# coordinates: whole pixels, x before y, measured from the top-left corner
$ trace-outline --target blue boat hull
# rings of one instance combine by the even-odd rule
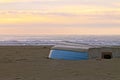
[[[49,57],[49,58],[56,59],[69,60],[88,60],[88,53],[86,52],[79,52],[75,51],[61,50],[51,50]]]

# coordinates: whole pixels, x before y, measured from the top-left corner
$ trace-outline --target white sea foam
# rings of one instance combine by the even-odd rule
[[[0,36],[0,45],[37,45],[35,46],[40,45],[51,45],[62,44],[60,43],[65,42],[68,43],[66,42],[77,44],[81,44],[82,42],[82,44],[97,45],[109,45],[120,46],[120,36],[88,36],[78,35],[80,36],[76,35],[62,36],[59,35],[53,36],[48,35],[50,36]]]

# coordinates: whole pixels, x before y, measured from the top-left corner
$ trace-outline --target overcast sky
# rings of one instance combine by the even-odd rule
[[[115,35],[120,35],[120,0],[0,0],[0,34],[3,35],[29,35],[52,34],[82,34],[89,35],[87,34],[100,35],[112,35],[117,34]]]

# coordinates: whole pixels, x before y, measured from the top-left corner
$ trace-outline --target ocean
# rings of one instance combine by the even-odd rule
[[[82,44],[97,45],[104,45],[102,46],[106,45],[115,46],[120,46],[120,35],[113,35],[109,36],[111,35],[107,36],[109,35],[104,36],[100,36],[99,34],[99,36],[93,35],[48,35],[32,36],[13,36],[5,35],[1,35],[0,38],[0,46],[9,46],[7,45],[13,46],[11,45],[16,46],[17,44],[17,46],[21,45],[19,46],[26,45],[32,45],[36,46],[43,45],[54,45],[61,44],[61,42],[68,42],[78,44],[84,43]]]

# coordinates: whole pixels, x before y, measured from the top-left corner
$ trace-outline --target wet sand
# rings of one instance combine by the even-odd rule
[[[0,80],[120,80],[120,59],[102,60],[92,60],[74,61],[56,60],[52,60],[47,58],[47,57],[49,54],[49,53],[51,46],[14,46],[1,46],[0,49]]]

